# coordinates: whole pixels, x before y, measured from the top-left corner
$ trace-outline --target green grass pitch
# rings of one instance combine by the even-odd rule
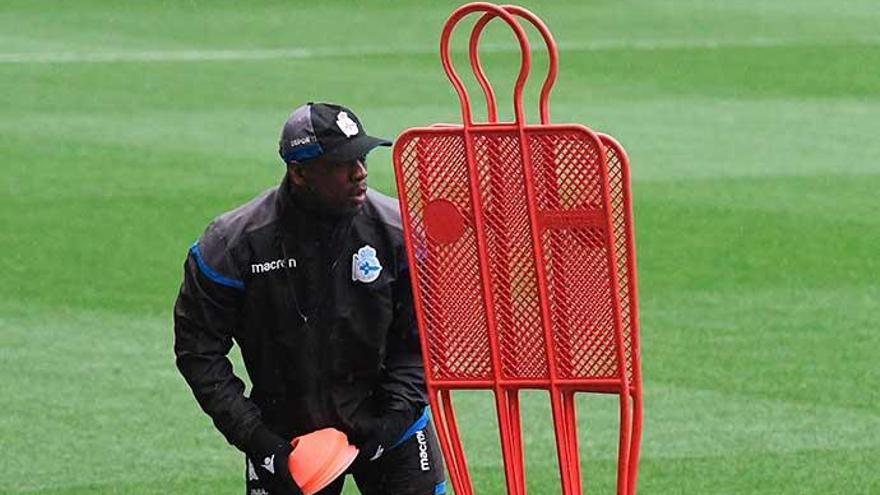
[[[202,414],[173,365],[171,311],[187,249],[211,218],[277,183],[282,170],[275,151],[280,127],[290,110],[308,100],[338,101],[355,108],[373,134],[392,137],[409,126],[460,121],[457,100],[441,69],[436,47],[441,26],[456,4],[440,2],[296,2],[3,0],[0,10],[0,379],[0,494],[210,494],[243,492],[243,461]],[[632,157],[640,283],[646,415],[639,490],[645,494],[880,494],[880,331],[880,38],[877,0],[817,0],[525,1],[546,21],[561,45],[561,73],[552,102],[553,121],[583,123],[619,137]],[[612,397],[589,396],[580,405],[587,493],[613,493],[616,411]],[[504,492],[491,400],[481,393],[457,395],[469,457],[479,494]],[[559,493],[548,407],[540,392],[525,397],[526,443],[530,494]],[[492,25],[483,56],[508,116],[510,85],[520,57],[504,27]],[[378,151],[371,158],[372,185],[395,195],[389,151]],[[534,81],[547,65],[538,49]]]

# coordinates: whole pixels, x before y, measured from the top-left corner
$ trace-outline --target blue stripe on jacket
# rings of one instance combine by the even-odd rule
[[[423,430],[427,426],[430,415],[430,406],[428,406],[423,410],[423,414],[407,429],[396,443],[390,447],[392,449],[400,445],[415,435],[417,431]]]
[[[193,255],[201,272],[212,281],[225,286],[238,289],[244,289],[244,285],[243,281],[227,277],[216,271],[206,263],[202,255],[197,241],[191,246],[190,251]]]

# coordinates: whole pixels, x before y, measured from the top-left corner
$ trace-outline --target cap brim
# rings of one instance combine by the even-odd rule
[[[388,140],[362,134],[349,140],[344,144],[330,152],[320,155],[321,159],[333,161],[349,161],[366,155],[373,149],[379,146],[391,146],[392,142]]]

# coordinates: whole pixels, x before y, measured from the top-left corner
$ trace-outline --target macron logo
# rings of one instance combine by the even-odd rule
[[[273,454],[272,456],[264,458],[262,467],[271,473],[274,474],[274,459],[275,455]]]
[[[251,264],[251,271],[253,274],[264,273],[282,268],[296,268],[297,264],[295,258],[290,258],[288,259],[279,259],[261,263]]]
[[[419,457],[419,462],[421,471],[430,471],[430,465],[426,435],[421,429],[416,432],[416,437],[418,445]]]

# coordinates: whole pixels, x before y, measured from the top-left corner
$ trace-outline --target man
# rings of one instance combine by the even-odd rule
[[[313,102],[294,110],[282,129],[279,152],[288,169],[280,186],[217,218],[191,248],[185,264],[184,279],[174,310],[176,363],[200,405],[228,441],[246,454],[247,495],[285,495],[302,493],[287,469],[291,438],[330,426],[342,430],[361,452],[350,469],[362,494],[429,495],[445,493],[443,463],[426,405],[423,370],[397,201],[367,188],[366,155],[377,146],[390,146],[390,142],[367,135],[355,114],[343,106]],[[233,341],[239,345],[253,388],[248,398],[227,357]],[[319,493],[340,494],[343,476]]]

